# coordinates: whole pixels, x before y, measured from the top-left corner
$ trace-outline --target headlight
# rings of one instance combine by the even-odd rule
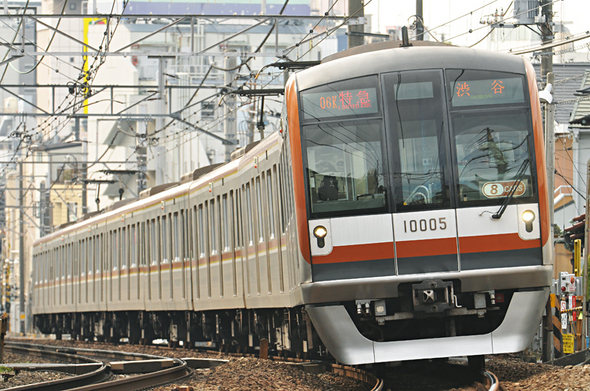
[[[535,214],[531,210],[527,210],[523,212],[521,216],[524,222],[528,223],[532,222],[535,218]]]
[[[319,239],[324,238],[327,234],[327,230],[324,226],[318,225],[320,226],[315,227],[313,231],[314,236]]]

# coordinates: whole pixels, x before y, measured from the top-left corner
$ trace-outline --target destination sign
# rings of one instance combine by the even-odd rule
[[[463,80],[460,78],[451,83],[452,105],[455,107],[520,103],[525,103],[525,98],[522,78],[518,77],[497,77],[499,78],[474,80]]]
[[[322,119],[336,117],[374,114],[379,112],[377,94],[377,89],[372,87],[358,89],[334,90],[318,93],[312,92],[308,93],[304,92],[301,93],[301,98],[304,116],[305,119]]]

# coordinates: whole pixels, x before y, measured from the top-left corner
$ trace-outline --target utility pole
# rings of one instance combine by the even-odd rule
[[[552,0],[542,0],[541,2],[542,22],[538,24],[542,34],[542,43],[545,45],[553,42],[553,32],[552,27],[553,23]],[[545,77],[549,72],[553,72],[553,48],[545,48],[541,54],[541,77]]]
[[[361,23],[364,21],[364,0],[349,0],[348,5],[348,12],[350,16],[354,15],[354,17],[358,18],[361,24],[353,25],[349,25],[348,30],[348,48],[364,45],[364,37],[362,34],[364,31],[364,24]],[[362,33],[357,35],[353,33]]]
[[[22,160],[23,156],[21,152],[19,168],[19,274],[19,305],[20,327],[21,336],[25,334],[25,256],[24,235],[25,237],[24,228],[24,194],[23,187],[24,189],[23,177],[24,177]],[[24,131],[26,134],[26,122],[25,125]]]
[[[165,145],[160,145],[156,148],[158,152],[156,172],[156,184],[158,185],[166,183],[166,141],[164,127],[164,121],[163,117],[159,116],[156,119],[156,131],[163,131],[159,138]],[[175,59],[175,56],[165,55],[148,55],[148,58],[154,58],[158,60],[158,72],[157,76],[158,80],[158,88],[157,113],[160,114],[166,114],[165,72],[166,59]]]
[[[225,96],[224,115],[224,139],[232,142],[237,139],[237,125],[235,109],[236,105],[236,94],[228,94]],[[224,84],[225,88],[230,88],[233,84],[237,68],[237,58],[230,54],[237,54],[236,49],[229,49],[224,52],[228,55],[225,58],[225,63]],[[225,143],[225,152],[224,161],[228,163],[231,159],[231,154],[236,147],[236,145],[232,143]]]
[[[550,227],[549,238],[551,251],[554,252],[554,170],[555,158],[554,154],[555,146],[554,113],[554,104],[547,102],[545,105],[545,133],[547,165],[548,187],[549,193]],[[552,20],[552,0],[541,0],[541,13],[543,17],[539,25],[542,35],[542,44],[548,44],[553,41]],[[546,328],[544,346],[544,360],[548,361],[553,357],[552,314],[551,300],[549,298],[546,308]],[[553,64],[553,48],[547,48],[542,51],[541,58],[541,79],[545,78],[545,85],[554,83]]]
[[[417,15],[416,22],[416,40],[423,41],[424,39],[424,26],[422,22],[423,22],[423,0],[416,0],[416,17]]]

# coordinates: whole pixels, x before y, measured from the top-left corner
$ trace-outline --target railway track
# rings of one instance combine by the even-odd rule
[[[500,384],[495,374],[475,367],[471,367],[455,360],[446,362],[442,361],[432,361],[404,362],[397,366],[384,369],[379,371],[379,375],[384,379],[385,388],[400,391],[445,391],[449,390],[458,391],[501,391]]]
[[[22,370],[50,370],[67,372],[75,375],[69,378],[33,384],[11,388],[11,390],[59,390],[76,389],[76,391],[105,390],[128,390],[149,388],[181,380],[191,374],[194,369],[211,368],[225,363],[229,360],[206,358],[169,358],[155,355],[117,351],[25,343],[8,341],[5,346],[6,350],[18,354],[40,357],[47,359],[70,363],[71,364],[13,364],[9,366]],[[320,362],[300,362],[291,364],[300,366],[303,371],[316,374],[323,373],[332,373],[364,383],[372,391],[383,391],[383,381],[370,373],[353,367]],[[120,379],[112,380],[115,375],[134,375]]]
[[[155,387],[160,384],[168,384],[189,375],[197,368],[209,368],[227,363],[229,360],[208,357],[192,358],[172,358],[163,356],[178,356],[190,353],[182,349],[160,348],[149,352],[154,354],[114,351],[101,348],[93,349],[77,347],[77,343],[67,346],[60,340],[61,346],[8,341],[5,348],[15,353],[24,354],[72,363],[77,365],[52,364],[48,365],[27,365],[39,370],[48,369],[68,372],[76,375],[71,378],[13,388],[17,390],[64,390],[77,387],[82,390],[126,390]],[[376,375],[358,368],[323,362],[310,362],[298,360],[289,364],[300,366],[303,371],[315,374],[333,373],[345,378],[354,379],[365,384],[364,390],[379,391],[386,389],[407,390],[418,391],[423,390],[502,391],[495,375],[489,372],[474,371],[470,366],[438,362],[409,362],[393,367],[383,367]],[[133,376],[115,380],[111,379],[117,375]],[[279,362],[280,359],[269,357]]]
[[[74,388],[79,391],[102,390],[124,391],[155,386],[180,379],[190,374],[193,368],[200,368],[222,364],[223,360],[182,360],[144,354],[78,348],[6,342],[5,349],[14,353],[40,357],[58,361],[64,361],[73,364],[31,364],[11,365],[14,369],[27,370],[51,370],[67,372],[75,375],[69,378],[15,387],[11,390],[29,390],[60,391]],[[131,376],[112,380],[118,374]]]

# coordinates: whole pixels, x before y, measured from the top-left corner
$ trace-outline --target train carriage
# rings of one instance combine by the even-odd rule
[[[85,338],[128,338],[133,342],[162,338],[191,344],[197,341],[213,341],[224,346],[254,347],[265,338],[273,349],[312,353],[327,350],[341,363],[356,364],[464,355],[471,356],[524,350],[534,334],[547,299],[553,262],[549,238],[548,198],[539,103],[533,67],[520,57],[448,46],[389,48],[367,46],[354,55],[341,55],[293,75],[287,84],[280,131],[257,143],[235,151],[230,163],[201,168],[184,176],[181,182],[148,189],[139,197],[41,238],[35,243],[34,312],[37,326],[43,333],[70,333]]]

